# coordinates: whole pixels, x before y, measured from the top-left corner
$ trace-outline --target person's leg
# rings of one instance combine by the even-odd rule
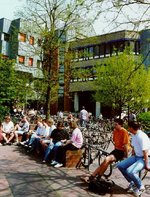
[[[54,143],[50,143],[45,152],[44,158],[43,162],[47,160],[50,153],[54,146]]]
[[[139,176],[139,172],[143,169],[144,169],[145,164],[143,158],[139,157],[136,157],[136,162],[129,167],[127,168],[126,172],[128,176],[134,183],[138,189],[142,189],[140,188],[143,187],[143,186],[142,182]]]
[[[110,164],[115,161],[116,161],[116,157],[115,159],[114,155],[111,155],[107,156],[100,166],[92,173],[92,176],[95,177],[98,175],[98,176],[102,176],[107,169]]]
[[[8,142],[8,143],[12,141],[14,137],[15,136],[13,132],[11,132],[9,136],[9,138],[7,142]]]
[[[2,133],[3,138],[6,143],[8,142],[8,140],[6,136],[6,133]]]
[[[59,146],[57,150],[56,159],[57,163],[58,162],[58,167],[59,165],[60,164],[64,166],[65,166],[66,162],[66,151],[69,150],[78,150],[78,148],[71,144],[68,144],[64,146]],[[57,165],[55,166],[53,167],[57,167]]]
[[[127,171],[128,168],[133,165],[136,161],[136,160],[135,156],[132,156],[118,163],[116,167],[119,169],[128,182],[131,183],[132,180],[131,177],[130,177],[128,172]]]

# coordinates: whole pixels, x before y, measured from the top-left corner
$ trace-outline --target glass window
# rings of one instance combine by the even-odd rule
[[[28,64],[29,66],[33,66],[33,58],[29,58]]]
[[[100,46],[100,57],[104,57],[105,55],[105,46],[106,45],[102,44]]]
[[[20,56],[18,57],[18,61],[20,64],[24,64],[25,62],[25,57],[24,56]]]
[[[26,42],[26,34],[20,33],[19,36],[19,41],[24,42]]]
[[[99,45],[98,45],[94,47],[94,53],[93,51],[94,55],[94,58],[98,58],[100,54],[99,47]]]
[[[5,33],[4,34],[4,41],[7,41],[7,43],[10,39],[10,35]]]
[[[29,40],[29,44],[34,45],[34,37],[32,36],[30,36]]]

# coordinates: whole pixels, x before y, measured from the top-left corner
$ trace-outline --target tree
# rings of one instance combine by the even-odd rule
[[[26,0],[27,4],[16,14],[20,17],[26,22],[25,30],[36,33],[39,39],[37,39],[39,44],[41,48],[41,52],[40,52],[43,64],[43,72],[44,76],[42,81],[45,85],[46,89],[45,90],[45,95],[46,117],[48,118],[50,115],[50,106],[52,102],[52,98],[58,98],[58,91],[59,83],[58,84],[59,77],[58,66],[65,63],[59,59],[58,56],[61,55],[60,48],[65,51],[65,45],[69,38],[73,39],[74,38],[85,37],[90,31],[83,31],[82,27],[85,26],[85,19],[87,19],[87,15],[90,11],[89,7],[94,6],[93,2],[86,0],[65,0],[67,1],[61,0]],[[92,18],[91,14],[88,20],[88,28],[89,26],[90,18]]]
[[[150,2],[147,0],[110,0],[112,1],[104,0],[96,0],[95,2],[99,3],[99,6],[101,10],[100,14],[104,15],[103,16],[102,20],[105,20],[107,25],[106,29],[111,31],[123,29],[130,29],[137,31],[145,29],[149,29],[150,25],[150,14],[149,16],[150,8]],[[97,18],[101,17],[100,16],[98,12],[97,14]]]
[[[122,109],[128,107],[133,109],[140,108],[140,109],[145,107],[149,104],[147,102],[150,97],[149,86],[150,88],[150,71],[144,67],[141,62],[142,62],[142,58],[140,57],[134,56],[132,52],[128,49],[126,48],[123,53],[118,55],[119,56],[114,56],[105,60],[104,60],[102,64],[97,66],[96,69],[97,80],[95,82],[95,89],[96,93],[95,95],[95,99],[100,102],[113,107],[113,109],[117,110],[117,112],[119,108],[119,113],[121,116]]]
[[[15,67],[15,62],[11,60],[3,59],[1,55],[0,57],[0,80],[0,113],[2,117],[7,113],[9,113],[13,105],[14,106],[16,103],[16,101],[22,103],[20,102],[24,103],[25,101],[24,97],[25,93],[25,89],[24,89],[26,82],[24,77],[22,75],[21,79],[20,76],[18,72],[16,72]]]

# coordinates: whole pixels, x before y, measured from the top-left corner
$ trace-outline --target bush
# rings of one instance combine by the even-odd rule
[[[150,132],[150,112],[146,112],[139,114],[137,118],[138,121],[140,121],[144,129],[145,130],[149,130]]]

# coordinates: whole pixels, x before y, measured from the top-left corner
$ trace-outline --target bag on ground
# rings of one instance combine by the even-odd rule
[[[92,179],[94,180],[90,181],[89,186],[88,186],[90,191],[98,194],[103,195],[107,193],[110,193],[114,184],[115,183],[111,180],[97,179]]]

